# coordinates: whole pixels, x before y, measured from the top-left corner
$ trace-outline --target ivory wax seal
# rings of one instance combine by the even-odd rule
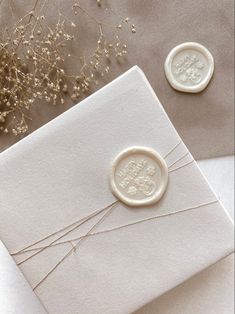
[[[124,203],[129,206],[142,206],[154,204],[162,197],[166,189],[168,181],[168,168],[164,159],[153,149],[145,147],[131,147],[121,152],[116,158],[115,158],[111,167],[110,176],[110,183],[113,194]]]
[[[192,42],[187,42],[177,46],[171,50],[166,59],[165,64],[165,73],[168,80],[171,86],[175,89],[182,92],[196,93],[200,92],[206,88],[211,79],[214,72],[214,62],[213,57],[209,50],[202,45],[198,43]]]

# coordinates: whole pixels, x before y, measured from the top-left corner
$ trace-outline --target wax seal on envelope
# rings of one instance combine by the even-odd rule
[[[187,42],[177,46],[171,50],[166,59],[165,64],[165,73],[167,78],[169,82],[173,88],[179,91],[192,93],[196,93],[204,90],[210,81],[214,71],[214,62],[213,57],[209,50],[202,45],[198,43],[192,42]]]
[[[129,206],[142,206],[154,204],[162,197],[166,189],[168,181],[168,168],[164,159],[153,149],[145,147],[130,147],[119,154],[114,160],[111,168],[110,177],[110,182],[112,191],[115,196],[124,203]]]

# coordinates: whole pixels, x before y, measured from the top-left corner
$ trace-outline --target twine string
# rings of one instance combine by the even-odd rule
[[[27,246],[16,252],[11,254],[12,255],[17,255],[21,253],[26,252],[26,250],[38,244],[63,231],[68,229],[68,228],[72,227],[77,224],[82,222],[83,220],[87,220],[86,221],[94,217],[103,211],[107,209],[112,205],[118,201],[116,201],[110,204],[105,207],[102,208],[95,211],[89,215],[80,219],[75,222],[60,229],[42,238]]]
[[[179,159],[175,161],[168,166],[168,169],[172,167],[172,166],[176,164],[180,161],[184,159],[184,158],[190,154],[188,150],[186,153],[182,155]]]
[[[173,169],[168,171],[170,173],[176,171],[189,165],[195,162],[195,161],[193,158],[192,160],[184,164]]]
[[[38,244],[63,231],[67,230],[67,229],[77,225],[78,224],[85,220],[92,218],[98,214],[102,211],[106,209],[110,206],[115,203],[115,202],[113,203],[108,205],[104,208],[99,209],[91,214],[64,227],[42,238],[25,247],[18,251],[11,254],[12,255],[18,255],[18,254],[26,252],[26,250],[27,250]],[[181,140],[162,158],[166,159],[182,142]],[[182,158],[181,156],[175,163],[181,160]],[[168,168],[172,166],[171,164]],[[56,241],[59,239],[57,238],[55,241]]]
[[[218,199],[212,201],[191,207],[161,215],[155,216],[150,217],[133,222],[123,225],[112,228],[94,233],[91,232],[109,215],[116,204],[113,204],[108,210],[89,230],[85,235],[78,238],[67,241],[64,243],[70,243],[74,241],[78,241],[60,260],[33,288],[33,290],[34,290],[40,286],[56,269],[73,251],[77,250],[78,246],[88,237],[106,233],[118,230],[135,225],[153,220],[171,216],[174,215],[197,209],[201,207],[202,207],[213,204],[218,202]]]
[[[42,252],[46,247],[50,247],[53,244],[77,229],[82,225],[91,219],[95,217],[108,208],[105,208],[101,210],[93,215],[87,216],[89,217],[83,220],[83,221],[76,225],[70,230],[69,230],[60,236],[55,239],[51,242],[45,247],[44,248],[40,249],[35,253],[28,257],[16,264],[18,265],[18,266]]]
[[[220,201],[216,198],[215,200],[200,204],[192,207],[188,207],[180,210],[167,213],[160,215],[153,216],[125,224],[121,225],[111,228],[87,234],[68,240],[52,244],[50,247],[61,245],[65,245],[64,244],[73,242],[84,238],[91,237],[106,233],[112,232],[135,225],[158,219],[175,215],[179,213],[182,213],[200,208],[211,205]],[[26,251],[28,252],[36,249],[30,249]],[[49,246],[45,246],[46,249]],[[45,248],[43,247],[42,247],[40,248]]]
[[[110,232],[141,223],[143,223],[154,219],[158,219],[169,216],[188,211],[217,202],[218,200],[191,207],[173,212],[168,213],[161,215],[154,216],[143,219],[109,229],[104,230],[96,232],[92,232],[107,216],[111,211],[119,202],[121,201],[117,200],[103,208],[99,209],[95,211],[89,215],[69,225],[58,230],[53,233],[46,236],[16,252],[10,255],[18,255],[33,251],[34,253],[18,263],[20,265],[29,260],[43,251],[48,248],[55,247],[53,246],[69,243],[72,247],[59,261],[34,287],[33,290],[34,290],[44,282],[54,271],[72,252],[76,250],[80,243],[84,241],[88,237]],[[71,240],[72,239],[58,242],[60,240],[61,240],[72,232],[76,230],[82,225],[91,219],[104,212],[106,210],[107,210],[101,217],[89,230],[86,234]],[[186,166],[193,162],[194,160],[189,161],[185,164],[170,170],[171,167],[175,165],[180,161],[184,159],[189,154],[188,150],[186,153],[168,166],[169,172],[173,172]],[[34,248],[34,246],[62,232],[63,233],[52,240],[49,244]],[[178,148],[182,141],[180,141],[162,158],[166,159],[172,152]],[[74,246],[73,241],[78,241]]]
[[[187,152],[185,153],[179,158],[175,161],[173,162],[169,165],[168,166],[168,171],[169,173],[185,167],[186,166],[194,162],[194,161],[193,157],[189,162],[186,162],[186,163],[175,168],[171,169],[170,168],[175,165],[180,161],[184,159],[186,156],[190,155],[190,153],[187,149]],[[182,143],[181,139],[164,157],[162,158],[166,159],[173,151],[175,151]]]
[[[180,146],[182,143],[181,139],[174,147],[173,145],[173,148],[164,156],[162,157],[165,159],[175,150],[179,147],[177,146]]]
[[[38,251],[33,254],[29,256],[23,260],[17,263],[18,266],[22,264],[40,253],[48,247],[49,247],[67,235],[74,231],[82,225],[91,219],[95,217],[101,213],[106,210],[111,206],[117,203],[119,201],[115,201],[115,202],[103,208],[96,211],[91,214],[72,224],[63,228],[58,231],[54,232],[53,235],[54,235],[62,231],[66,230],[70,227],[73,226],[73,228],[67,231],[52,241],[46,246],[39,248],[37,248]],[[18,255],[18,254],[27,252],[27,248],[33,247],[35,243],[39,243],[52,236],[52,234],[51,234],[48,236],[43,238],[31,245],[15,253],[10,254],[13,255]]]
[[[77,250],[78,246],[87,238],[81,238],[75,246],[66,253],[52,269],[36,284],[33,289],[34,290],[42,284],[55,270],[73,251]],[[111,211],[117,203],[117,202],[115,203],[109,207],[108,211],[92,226],[86,234],[87,235],[91,233],[107,216],[111,213]]]

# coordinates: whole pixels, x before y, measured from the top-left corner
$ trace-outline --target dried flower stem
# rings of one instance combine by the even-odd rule
[[[98,30],[97,44],[92,54],[88,57],[84,54],[78,57],[82,60],[80,70],[76,73],[69,73],[65,66],[65,59],[71,56],[66,50],[68,50],[68,43],[74,40],[76,37],[67,30],[68,26],[72,27],[76,32],[80,30],[73,21],[67,21],[60,12],[57,21],[54,25],[48,25],[46,17],[41,13],[47,1],[48,0],[44,0],[38,13],[35,13],[40,0],[36,0],[33,9],[22,17],[15,25],[13,30],[6,29],[0,40],[0,131],[7,133],[10,131],[15,135],[27,133],[28,129],[28,112],[33,104],[38,101],[56,105],[58,103],[64,103],[67,96],[71,97],[72,101],[77,102],[82,96],[91,91],[94,86],[99,84],[100,80],[105,74],[109,72],[111,59],[115,58],[119,59],[125,56],[127,52],[127,45],[120,38],[120,31],[122,31],[124,23],[129,23],[129,18],[124,19],[117,27],[112,40],[108,40],[105,35],[103,28],[104,24],[86,10],[77,1],[71,6],[76,16],[79,12],[97,24]],[[131,31],[135,32],[134,24],[132,24]],[[97,1],[97,5],[101,6],[101,1]]]

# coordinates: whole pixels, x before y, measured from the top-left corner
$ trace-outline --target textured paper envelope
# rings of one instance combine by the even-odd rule
[[[234,269],[234,259],[232,255],[205,270],[196,276],[193,277],[178,287],[170,291],[134,313],[135,314],[190,314],[234,314],[234,275],[233,277]]]
[[[13,253],[115,201],[110,189],[108,178],[111,163],[118,153],[127,147],[135,145],[151,147],[163,156],[172,151],[180,139],[143,74],[136,66],[101,90],[0,155],[0,176],[5,179],[0,191],[0,236],[10,252]],[[154,219],[88,238],[53,271],[35,291],[50,313],[128,313],[139,308],[233,251],[232,226],[229,219],[194,162],[190,154],[186,155],[187,149],[182,143],[166,158],[167,164],[177,170],[169,172],[169,184],[164,196],[155,206],[131,208],[118,204],[100,225],[96,227],[95,232],[132,223],[158,215],[162,215],[188,208],[194,209],[158,219]],[[33,288],[77,242],[68,242],[48,248],[20,266]],[[99,217],[96,217],[62,240],[71,240],[87,232]],[[17,254],[16,261],[23,260]]]
[[[7,250],[4,246],[0,240],[0,314],[45,314],[46,312],[43,307],[40,303],[38,299],[32,291],[30,287],[9,254]]]
[[[188,314],[189,312],[193,314],[234,314],[233,294],[234,290],[234,282],[232,274],[234,270],[233,255],[226,258],[186,281],[186,282],[153,301],[134,313],[137,314],[154,314],[158,313],[165,314]],[[46,314],[43,308],[39,303],[33,292],[30,292],[29,286],[16,266],[5,247],[1,243],[0,248],[0,271],[1,275],[0,286],[0,313],[3,314]]]
[[[234,30],[233,23],[234,1],[230,0],[173,0],[150,0],[146,1],[138,0],[101,0],[102,7],[98,7],[95,0],[81,0],[81,5],[98,19],[106,22],[107,14],[105,8],[112,9],[115,13],[108,14],[108,32],[111,32],[120,19],[129,16],[138,29],[136,34],[127,33],[128,53],[126,62],[111,65],[107,82],[113,79],[135,64],[139,65],[144,71],[173,123],[186,144],[197,159],[233,154],[234,98]],[[178,92],[171,88],[165,77],[164,70],[164,62],[171,49],[177,45],[189,41],[196,41],[206,46],[214,56],[215,64],[215,73],[209,85],[203,92],[194,95]],[[94,21],[86,21],[86,26],[82,25],[83,21],[80,17],[75,21],[82,30],[79,34],[81,41],[74,45],[72,53],[75,57],[65,61],[65,65],[76,68],[79,63],[77,55],[81,48],[81,42],[88,50],[93,50],[97,40],[97,29],[94,29]],[[21,18],[34,7],[35,0],[8,1],[4,0],[0,8],[0,24],[3,30],[12,20]],[[72,102],[66,102],[65,107],[46,106],[42,103],[36,108],[31,125],[31,129],[35,129],[48,121],[70,106]],[[48,1],[42,13],[47,16],[49,21],[56,21],[58,16],[58,7],[70,20],[75,18],[71,8],[74,0]],[[2,150],[18,139],[15,137],[3,136],[0,145],[0,150]],[[38,0],[36,11],[40,9],[45,0]]]
[[[234,314],[234,308],[233,300],[234,282],[232,274],[234,269],[233,256],[226,258],[186,281],[186,282],[140,309],[134,314],[154,314],[158,313],[165,314],[188,314],[189,312],[192,314]],[[42,306],[40,307],[39,303],[34,293],[30,290],[29,286],[16,266],[5,247],[1,243],[0,248],[0,314],[44,314],[45,312]]]

